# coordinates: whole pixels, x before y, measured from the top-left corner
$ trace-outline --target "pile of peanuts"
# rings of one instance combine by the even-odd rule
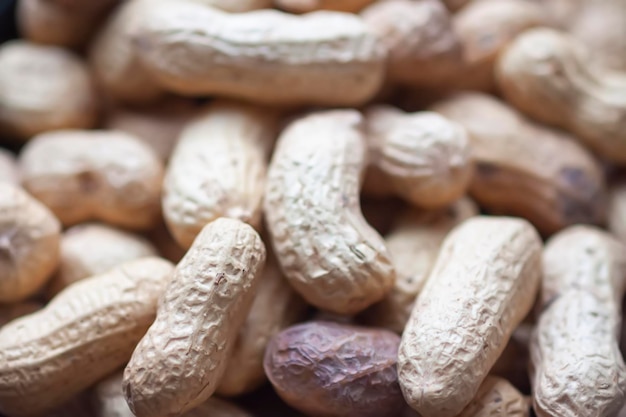
[[[626,78],[626,0],[17,0],[17,23],[22,37],[0,45],[0,299],[0,417],[32,417],[590,417],[626,416],[626,366],[620,348],[626,349],[626,325],[622,333],[622,299],[626,289],[626,174]]]

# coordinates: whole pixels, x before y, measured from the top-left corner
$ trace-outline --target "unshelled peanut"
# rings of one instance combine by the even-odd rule
[[[493,376],[488,376],[481,385],[475,397],[470,403],[457,417],[528,417],[530,408],[524,396],[512,385],[505,379]]]

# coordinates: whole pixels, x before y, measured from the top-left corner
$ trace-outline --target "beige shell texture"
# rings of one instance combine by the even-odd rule
[[[55,216],[43,205],[21,189],[7,183],[0,183],[0,302],[6,303],[20,301],[37,292],[51,276],[59,262],[59,248],[61,225]]]
[[[124,373],[123,389],[130,408],[137,417],[150,417],[156,415],[177,416],[195,408],[208,399],[215,391],[227,367],[237,336],[247,317],[254,299],[258,282],[264,265],[266,252],[260,237],[250,226],[236,219],[220,218],[206,225],[185,256],[177,266],[172,280],[160,302],[156,320],[138,345]]]
[[[274,4],[278,7],[286,11],[293,13],[307,13],[319,10],[331,10],[356,13],[376,0],[274,0]]]
[[[154,152],[140,140],[123,132],[109,131],[83,131],[71,130],[52,132],[36,136],[20,153],[20,164],[23,187],[52,210],[66,227],[94,219],[129,229],[144,230],[155,225],[160,215],[160,199],[163,170],[162,163]]]
[[[0,182],[6,182],[14,185],[18,185],[20,181],[19,169],[17,163],[16,158],[14,154],[4,149],[0,149]]]
[[[65,231],[61,239],[60,248],[60,260],[58,270],[48,285],[46,295],[50,298],[69,285],[85,278],[106,272],[110,269],[130,260],[157,255],[157,251],[150,242],[139,236],[113,227],[95,223],[76,225]]]
[[[89,128],[95,126],[98,109],[98,99],[89,72],[80,58],[71,52],[58,47],[37,45],[23,40],[14,40],[3,44],[0,48],[0,133],[12,136],[24,141],[36,134],[56,129]]]
[[[215,102],[207,111],[185,127],[168,166],[164,181],[162,204],[164,216],[169,229],[182,247],[188,248],[204,225],[220,217],[235,218],[248,223],[258,229],[261,225],[261,210],[269,153],[276,134],[276,115],[258,108],[230,102]]]
[[[273,246],[282,269],[289,282],[309,303],[322,309],[341,314],[354,314],[380,300],[391,290],[395,277],[395,272],[383,239],[366,222],[362,215],[359,204],[360,181],[366,165],[366,141],[363,133],[364,123],[362,115],[355,110],[329,110],[310,114],[293,121],[280,136],[270,164],[264,204],[267,225],[270,232]]]
[[[432,109],[461,124],[466,128],[472,139],[472,152],[477,168],[470,187],[470,195],[491,213],[524,217],[536,226],[542,234],[550,234],[576,223],[603,223],[606,213],[606,190],[602,169],[591,153],[578,144],[571,136],[532,122],[505,104],[492,97],[479,93],[459,93],[434,105]]]
[[[589,53],[579,41],[564,33],[549,29],[534,29],[526,32],[515,40],[500,57],[497,67],[497,76],[500,88],[506,100],[531,117],[541,122],[568,130],[578,138],[588,147],[611,161],[622,164],[626,163],[626,75],[621,73],[613,75],[591,67]]]
[[[305,104],[335,106],[358,105],[372,98],[381,86],[383,80],[386,49],[358,17],[345,13],[322,11],[300,16],[291,15],[274,10],[263,10],[237,14],[231,14],[190,2],[159,2],[147,11],[143,22],[134,39],[143,62],[161,86],[171,91],[185,95],[216,95],[233,97],[266,104]]]
[[[488,376],[484,381],[475,397],[472,401],[457,417],[529,417],[529,407],[524,395],[517,390],[512,384],[505,379],[493,376]]]
[[[129,262],[107,273],[90,278],[74,284],[62,292],[42,310],[14,321],[0,329],[0,412],[16,417],[40,415],[60,405],[124,364],[130,357],[137,343],[154,320],[158,299],[164,291],[173,271],[173,265],[162,259],[153,257]],[[37,399],[24,402],[25,398]]]
[[[415,305],[402,337],[399,353],[398,368],[400,384],[408,404],[424,417],[452,417],[457,415],[471,402],[489,371],[505,347],[513,331],[531,309],[540,281],[542,243],[536,230],[525,220],[516,218],[479,216],[467,220],[455,228],[445,240],[436,263]]]

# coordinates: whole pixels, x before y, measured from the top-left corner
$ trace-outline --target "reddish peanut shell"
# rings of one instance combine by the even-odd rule
[[[164,290],[174,267],[170,263],[159,258],[145,258],[129,262],[107,273],[90,278],[74,284],[63,291],[42,310],[9,323],[0,329],[0,412],[15,417],[39,415],[52,410],[113,371],[128,360],[135,346],[154,319],[158,298]],[[36,398],[36,401],[24,401],[25,398]]]
[[[261,208],[269,153],[276,133],[276,115],[259,108],[230,102],[216,102],[202,115],[185,127],[169,163],[164,181],[162,202],[164,217],[170,231],[182,247],[188,248],[202,228],[208,223],[219,217],[237,218],[259,229],[261,222]]]
[[[398,371],[401,388],[408,404],[424,417],[450,417],[458,415],[471,402],[483,381],[505,347],[513,331],[531,309],[540,280],[542,243],[535,229],[525,219],[479,216],[467,220],[453,230],[444,241],[436,263],[416,302],[403,334],[399,352]]]
[[[19,176],[19,172],[17,162],[15,156],[10,152],[6,150],[0,148],[0,182],[6,182],[11,184],[18,185],[20,181]]]
[[[52,210],[65,226],[92,220],[99,220],[121,227],[140,230],[149,228],[155,224],[160,214],[160,196],[163,173],[162,163],[151,149],[137,138],[122,132],[110,131],[67,131],[52,132],[36,136],[20,153],[20,164],[23,187]]]
[[[280,397],[291,406],[310,416],[323,417],[395,417],[404,404],[397,378],[396,365],[399,336],[386,330],[324,322],[308,322],[285,329],[272,339],[265,353],[264,367],[267,375]]]
[[[44,285],[56,268],[59,261],[60,224],[56,217],[43,205],[20,188],[9,184],[0,182],[0,302],[15,302],[23,300],[34,294]]]
[[[274,0],[275,6],[292,13],[307,13],[319,10],[333,10],[345,12],[357,12],[369,4],[374,2],[376,0]]]
[[[529,417],[530,408],[523,394],[518,391],[512,384],[505,379],[493,376],[488,376],[481,385],[475,397],[470,403],[457,417]]]
[[[185,256],[177,266],[172,280],[160,302],[155,322],[137,346],[124,373],[124,392],[130,408],[137,417],[150,417],[156,415],[174,416],[190,411],[208,399],[215,391],[227,367],[237,336],[247,317],[256,292],[257,283],[265,262],[265,248],[259,236],[250,226],[236,219],[220,218],[206,225]]]
[[[359,185],[366,163],[366,143],[363,131],[363,117],[355,110],[333,110],[314,113],[295,120],[281,133],[270,165],[264,203],[266,221],[277,257],[289,282],[309,303],[322,309],[341,314],[354,314],[383,298],[393,285],[395,273],[383,239],[365,221],[359,208]]]
[[[98,106],[97,96],[90,75],[82,61],[74,54],[58,47],[37,45],[21,40],[14,40],[3,44],[0,48],[0,134],[12,136],[24,141],[36,134],[56,129],[89,128],[95,126]]]

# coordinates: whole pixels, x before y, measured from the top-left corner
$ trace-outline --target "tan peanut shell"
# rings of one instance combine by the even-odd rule
[[[131,260],[151,256],[156,256],[157,252],[151,243],[139,236],[103,224],[91,223],[78,225],[70,228],[63,233],[60,244],[60,260],[58,270],[49,283],[46,295],[50,298],[68,286],[78,281],[91,276],[104,273],[117,266]]]
[[[359,105],[372,98],[381,86],[384,75],[385,50],[377,38],[358,17],[345,13],[322,11],[300,16],[291,15],[274,10],[264,10],[238,14],[232,14],[191,2],[155,3],[147,12],[143,23],[135,38],[137,48],[144,64],[160,85],[169,90],[184,95],[223,95],[266,104],[304,104],[338,106]]]
[[[525,220],[516,218],[479,216],[467,220],[453,230],[445,240],[436,263],[416,302],[403,334],[399,352],[398,369],[400,385],[407,403],[424,417],[452,417],[458,415],[471,401],[478,391],[481,384],[505,347],[513,331],[531,309],[540,280],[542,243],[535,229]]]
[[[160,197],[163,174],[163,166],[155,153],[140,140],[123,132],[66,130],[47,133],[33,138],[20,154],[20,165],[23,187],[52,210],[66,227],[90,220],[98,220],[125,228],[143,230],[155,225],[160,215]]]
[[[63,291],[42,310],[9,323],[0,329],[0,411],[13,417],[40,415],[60,405],[113,371],[127,361],[136,345],[154,319],[158,299],[169,281],[173,267],[168,261],[152,257],[129,262],[107,273],[89,278],[74,284]],[[32,397],[32,402],[23,400]]]
[[[531,117],[541,122],[568,130],[594,151],[609,160],[618,163],[626,163],[626,75],[620,74],[614,76],[591,67],[589,53],[579,41],[564,33],[549,29],[535,29],[526,32],[518,37],[501,55],[497,67],[497,76],[500,88],[507,101]]]
[[[420,112],[407,114],[390,106],[377,105],[369,108],[365,113],[370,159],[370,164],[377,167],[385,179],[384,183],[394,189],[396,194],[417,206],[432,209],[446,206],[464,195],[473,174],[473,164],[470,151],[470,139],[464,127],[433,112]]]
[[[448,208],[432,213],[425,214],[412,209],[407,210],[398,220],[389,234],[385,238],[386,245],[392,258],[397,275],[394,286],[386,297],[363,312],[361,320],[368,325],[385,328],[401,334],[410,316],[415,301],[427,280],[429,274],[437,259],[441,245],[448,233],[458,224],[469,218],[478,214],[478,208],[470,199],[464,198]]]
[[[518,391],[512,384],[505,379],[494,376],[487,376],[481,385],[475,397],[470,403],[457,417],[529,417],[529,407],[523,394]]]
[[[7,183],[0,182],[0,303],[16,302],[23,300],[37,292],[51,276],[57,266],[59,259],[60,224],[56,217],[42,204],[20,188]]]
[[[563,417],[614,416],[626,399],[626,366],[619,351],[618,338],[621,325],[621,305],[626,283],[626,247],[604,231],[588,226],[575,226],[565,230],[551,238],[547,243],[543,258],[543,281],[541,295],[542,312],[531,343],[531,379],[534,394],[533,398],[535,411],[539,417],[558,415]]]
[[[92,394],[95,413],[95,417],[135,417],[129,408],[123,393],[123,372],[117,372],[98,383],[94,388]],[[249,413],[226,401],[212,397],[202,404],[190,411],[181,415],[181,417],[252,417]]]
[[[259,387],[267,380],[263,368],[263,359],[267,344],[272,336],[302,318],[308,306],[297,293],[289,286],[273,256],[268,257],[263,273],[260,277],[257,292],[246,320],[240,330],[227,367],[217,389],[216,394],[224,396],[235,396],[247,393]]]
[[[284,130],[279,138],[270,165],[264,203],[266,221],[277,257],[290,284],[311,304],[319,308],[341,314],[354,314],[383,298],[393,286],[395,272],[383,240],[365,221],[359,208],[359,188],[366,162],[366,140],[364,136],[364,119],[356,110],[330,110],[310,114],[295,120]]]
[[[319,10],[332,10],[346,12],[357,12],[369,4],[374,2],[376,0],[274,0],[275,6],[292,13],[307,13]]]
[[[6,182],[14,185],[18,185],[20,181],[19,176],[19,171],[16,159],[14,155],[10,152],[4,149],[0,149],[0,182]]]
[[[14,40],[3,44],[0,48],[0,134],[11,136],[25,141],[35,134],[57,129],[88,128],[95,126],[98,108],[98,99],[89,73],[83,62],[74,54],[58,47],[37,45],[23,40]]]
[[[471,149],[477,168],[470,187],[470,193],[477,202],[492,213],[524,217],[534,224],[542,234],[550,234],[576,223],[602,223],[606,215],[606,192],[602,170],[592,155],[581,146],[569,135],[535,124],[493,97],[478,93],[460,93],[434,105],[432,109],[464,126],[472,138]]]
[[[620,241],[626,245],[626,183],[622,182],[618,182],[610,187],[609,192],[607,215],[607,226],[609,231]]]
[[[0,327],[16,319],[25,315],[33,313],[43,307],[40,303],[32,301],[25,301],[12,304],[7,304],[0,306]]]
[[[220,218],[209,224],[202,230],[185,256],[177,266],[172,280],[160,302],[156,320],[138,345],[124,373],[124,392],[130,408],[137,417],[150,417],[156,415],[180,415],[200,405],[214,393],[225,371],[239,332],[250,310],[256,291],[258,280],[264,266],[266,251],[260,237],[250,226],[236,219]]]
[[[139,60],[131,39],[137,28],[142,22],[147,11],[155,7],[159,0],[127,0],[115,9],[96,36],[90,47],[89,58],[94,75],[108,95],[118,100],[134,103],[142,103],[155,101],[163,92],[152,79]]]
[[[208,110],[185,127],[171,157],[164,180],[162,204],[164,217],[170,231],[182,247],[188,248],[202,228],[208,223],[219,217],[235,218],[248,223],[258,229],[261,224],[261,212],[268,157],[276,132],[276,118],[274,114],[254,107],[228,102],[215,102]]]

